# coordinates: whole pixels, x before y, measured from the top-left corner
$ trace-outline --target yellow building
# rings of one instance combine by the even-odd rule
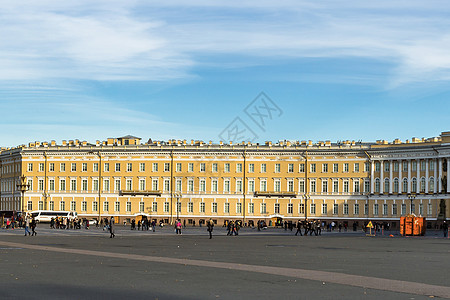
[[[333,221],[352,225],[355,221],[359,227],[369,220],[389,223],[395,228],[401,215],[413,213],[427,217],[428,226],[434,226],[450,216],[450,178],[447,174],[450,167],[450,132],[443,132],[439,137],[406,141],[366,143],[347,141],[337,143],[304,141],[257,144],[207,143],[200,141],[150,141],[142,144],[140,138],[127,136],[93,144],[77,141],[63,141],[60,146],[54,142],[36,142],[9,149],[2,149],[0,156],[1,170],[0,210],[65,210],[76,211],[80,217],[90,219],[114,216],[121,220],[144,216],[171,224],[175,218],[180,218],[190,224],[211,218],[221,224],[226,220],[239,219],[249,224],[259,219],[273,225],[275,220],[294,221],[301,219],[319,219],[326,223]],[[21,176],[30,188],[22,194],[20,190]]]

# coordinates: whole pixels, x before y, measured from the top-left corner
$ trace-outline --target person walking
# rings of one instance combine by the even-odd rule
[[[152,231],[155,232],[156,226],[156,221],[154,220],[153,219],[151,223],[152,229]]]
[[[296,228],[297,228],[297,230],[295,234],[297,236],[299,233],[301,237],[303,235],[301,231],[301,229],[302,225],[300,220],[298,220]]]
[[[182,232],[182,225],[180,220],[176,220],[175,224],[176,234],[180,234],[181,236]]]
[[[114,234],[115,230],[115,224],[114,217],[111,217],[109,224],[110,238],[115,238],[115,232]]]
[[[37,235],[37,232],[35,231],[36,227],[36,221],[33,217],[30,224],[30,225],[32,232],[31,236],[33,236]]]
[[[447,237],[448,233],[448,229],[449,227],[447,222],[445,220],[442,227],[443,229],[444,238]]]
[[[30,219],[28,215],[26,215],[25,218],[25,232],[24,236],[27,236],[27,232],[28,234],[29,235],[31,234],[29,230],[30,226]]]
[[[212,234],[214,226],[214,223],[212,219],[211,218],[208,222],[207,226],[207,230],[209,233],[209,238],[212,239]]]

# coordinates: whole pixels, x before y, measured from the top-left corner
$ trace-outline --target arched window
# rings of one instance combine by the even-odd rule
[[[420,192],[424,193],[425,192],[426,180],[425,178],[421,178],[420,188]]]
[[[429,193],[434,193],[434,179],[432,176],[429,180]]]
[[[389,187],[390,189],[390,182],[388,178],[385,178],[384,183],[384,193],[388,193],[390,192]]]
[[[399,192],[399,182],[398,178],[395,178],[393,183],[393,187],[394,191],[392,192],[397,193]]]
[[[402,191],[404,192],[408,192],[408,180],[409,179],[405,178],[403,180],[403,186]]]
[[[411,192],[416,193],[417,193],[417,180],[418,179],[414,178],[412,180]]]
[[[380,180],[381,179],[377,178],[375,180],[375,192],[378,193],[380,192]]]

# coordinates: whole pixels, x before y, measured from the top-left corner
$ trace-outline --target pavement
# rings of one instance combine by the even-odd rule
[[[171,227],[157,228],[156,232],[146,231],[131,231],[129,227],[116,226],[116,237],[112,239],[107,232],[99,228],[72,230],[49,229],[47,224],[39,224],[36,237],[23,236],[23,229],[8,230],[0,229],[0,299],[95,299],[106,297],[113,299],[133,298],[160,299],[282,299],[411,299],[450,298],[450,239],[443,239],[441,231],[429,231],[425,237],[400,237],[396,231],[368,238],[363,232],[323,232],[322,236],[294,236],[295,231],[272,228],[260,231],[248,228],[241,229],[239,236],[226,236],[226,229],[215,226],[213,239],[209,239],[205,227],[185,228],[182,235],[176,235]]]

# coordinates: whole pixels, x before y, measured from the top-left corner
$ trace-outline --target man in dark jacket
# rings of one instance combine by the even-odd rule
[[[207,230],[209,233],[209,238],[212,239],[212,234],[214,226],[214,223],[212,219],[211,218],[208,222],[207,226]]]

